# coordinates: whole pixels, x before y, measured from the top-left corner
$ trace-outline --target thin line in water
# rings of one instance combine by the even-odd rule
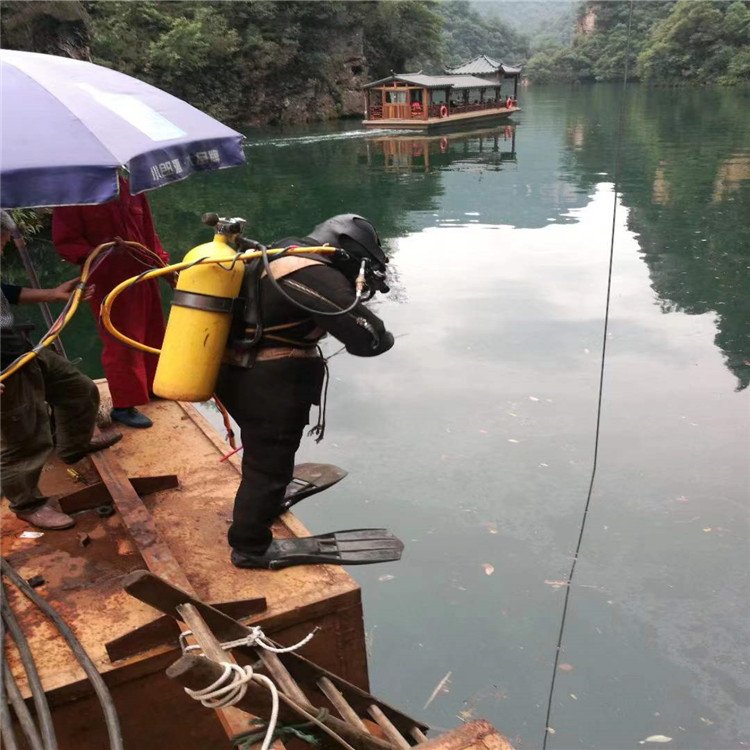
[[[542,750],[546,750],[549,738],[552,734],[550,723],[555,685],[570,598],[572,583],[580,553],[596,475],[598,460],[607,342],[610,310],[613,264],[619,184],[620,150],[623,129],[625,105],[626,87],[628,77],[633,7],[634,0],[630,0],[626,48],[626,59],[623,77],[623,85],[618,117],[615,145],[613,173],[613,210],[609,254],[605,310],[602,341],[594,446],[591,476],[574,555],[567,579],[564,601],[554,660],[546,712]]]

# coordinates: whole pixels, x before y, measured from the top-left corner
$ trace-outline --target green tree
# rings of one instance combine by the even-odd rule
[[[412,65],[421,66],[421,62],[434,54],[435,49],[442,49],[441,40],[442,20],[438,10],[441,4],[423,0],[395,0],[383,2],[350,3],[346,5],[362,5],[366,13],[363,19],[364,31],[364,52],[373,78],[386,77],[391,71],[402,72]]]
[[[748,78],[750,72],[747,57],[747,46],[750,41],[750,12],[745,2],[738,1],[730,4],[713,0],[678,0],[670,14],[656,26],[638,60],[638,72],[643,80],[656,81],[673,81],[737,83]]]

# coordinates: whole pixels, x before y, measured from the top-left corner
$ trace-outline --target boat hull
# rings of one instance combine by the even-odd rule
[[[410,130],[430,130],[430,131],[461,127],[467,124],[474,124],[478,122],[487,123],[504,119],[522,110],[520,107],[512,107],[489,110],[478,111],[425,119],[387,119],[363,120],[362,124],[367,128]]]

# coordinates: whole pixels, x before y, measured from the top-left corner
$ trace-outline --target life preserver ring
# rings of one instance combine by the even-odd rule
[[[440,117],[443,118],[447,117],[448,113],[448,111],[447,107],[444,103],[440,108],[439,113]]]
[[[511,97],[507,97],[506,100],[505,105],[507,109],[508,109],[512,108],[513,104],[513,100]]]

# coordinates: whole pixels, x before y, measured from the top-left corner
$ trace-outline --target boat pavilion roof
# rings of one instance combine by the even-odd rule
[[[497,86],[497,83],[471,75],[453,75],[435,76],[418,73],[405,73],[401,74],[394,74],[385,78],[365,84],[362,88],[366,89],[397,81],[416,86],[432,89],[452,88],[457,89],[485,88]]]
[[[520,74],[521,70],[521,66],[511,66],[506,64],[501,60],[496,60],[485,55],[479,55],[473,59],[458,66],[451,68],[445,68],[445,72],[449,75],[453,76],[494,74],[500,71],[505,75],[511,76]]]

